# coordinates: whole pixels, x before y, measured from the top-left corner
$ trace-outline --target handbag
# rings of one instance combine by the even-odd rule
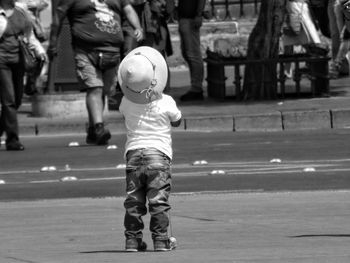
[[[17,37],[19,45],[19,48],[20,60],[26,72],[32,72],[36,70],[40,67],[41,62],[37,57],[34,50],[30,48],[29,44],[25,37],[22,35],[18,35]]]
[[[29,41],[27,37],[22,33],[23,34],[14,34],[17,38],[19,46],[19,53],[20,61],[25,71],[26,72],[30,73],[38,71],[43,65],[43,61],[36,56],[35,50],[30,47]],[[27,12],[20,7],[16,6],[17,10],[19,10],[25,18],[32,22],[32,21],[31,17],[27,14]]]
[[[312,41],[306,32],[304,25],[302,25],[301,28],[301,30],[298,35],[284,34],[282,36],[282,41],[284,46],[297,45],[305,45],[310,43]]]

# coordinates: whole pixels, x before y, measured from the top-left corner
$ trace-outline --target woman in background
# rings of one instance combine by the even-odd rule
[[[44,61],[46,60],[46,52],[39,42],[33,34],[31,20],[24,5],[16,4],[16,0],[0,0],[0,100],[1,104],[0,127],[0,137],[4,131],[6,134],[6,150],[11,151],[20,151],[25,149],[19,139],[19,128],[17,116],[17,111],[21,104],[23,94],[24,78],[25,71],[20,59],[18,36],[23,35],[28,41],[38,57]]]

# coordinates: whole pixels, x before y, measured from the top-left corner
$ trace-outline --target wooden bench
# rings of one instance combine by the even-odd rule
[[[225,74],[225,67],[233,67],[235,98],[239,101],[242,97],[242,89],[243,83],[241,74],[242,72],[241,67],[244,67],[249,64],[260,64],[262,68],[269,63],[273,63],[278,66],[277,75],[278,73],[277,81],[279,82],[281,99],[285,97],[285,82],[287,78],[284,73],[284,67],[286,63],[292,63],[294,66],[294,75],[293,80],[295,83],[296,96],[300,96],[300,82],[303,75],[307,75],[311,83],[311,93],[313,97],[320,95],[329,94],[329,85],[328,62],[331,59],[327,56],[312,56],[305,54],[297,54],[293,55],[280,55],[277,59],[259,60],[247,60],[246,57],[221,58],[218,56],[211,55],[204,59],[207,64],[207,79],[208,97],[224,100],[226,96],[226,82],[227,78]],[[301,67],[302,63],[307,64],[307,70]]]

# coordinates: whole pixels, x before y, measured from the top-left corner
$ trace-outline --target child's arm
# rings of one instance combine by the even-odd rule
[[[168,111],[167,111],[170,122],[170,125],[173,127],[179,127],[182,121],[182,114],[180,110],[178,108],[175,101],[171,96],[167,95],[163,97],[166,101],[166,103],[165,104],[168,109]]]

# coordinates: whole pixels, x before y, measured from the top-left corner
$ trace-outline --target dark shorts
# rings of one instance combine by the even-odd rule
[[[110,94],[115,90],[117,83],[117,74],[119,63],[119,59],[115,66],[102,70],[96,66],[90,58],[88,53],[82,50],[76,49],[75,52],[76,73],[78,79],[82,85],[82,90],[84,91],[91,88],[103,87],[106,95]]]

